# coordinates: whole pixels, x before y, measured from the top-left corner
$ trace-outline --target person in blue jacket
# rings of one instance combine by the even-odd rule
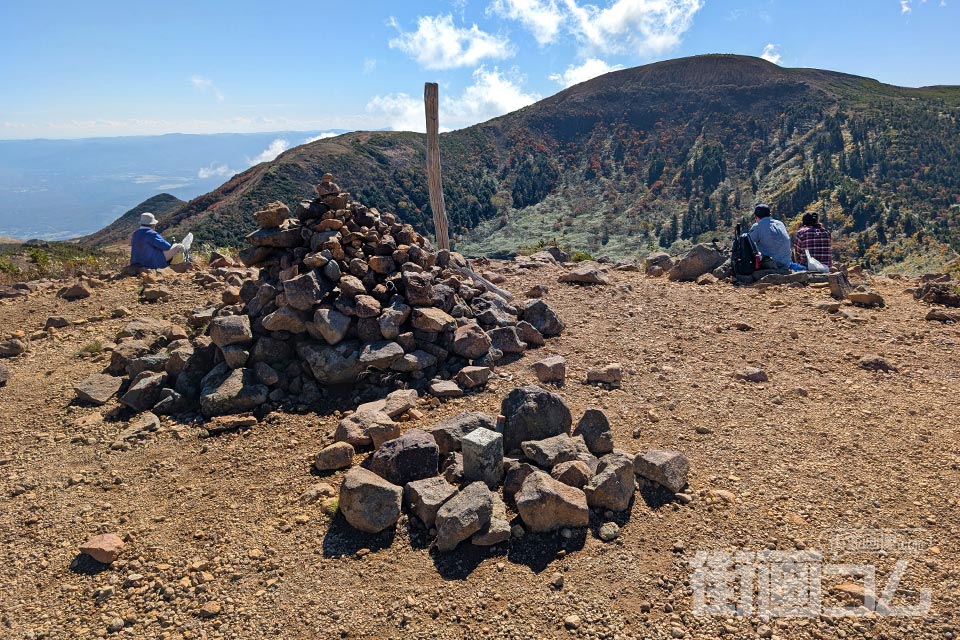
[[[792,261],[792,247],[789,234],[784,224],[780,221],[772,218],[770,207],[765,204],[758,204],[754,212],[754,223],[748,233],[753,240],[762,256],[760,269],[784,269],[789,267]]]
[[[141,214],[140,221],[140,227],[130,237],[131,249],[131,266],[152,269],[158,269],[166,267],[171,259],[185,251],[183,245],[178,243],[172,244],[165,240],[161,234],[156,231],[157,220],[151,212]]]

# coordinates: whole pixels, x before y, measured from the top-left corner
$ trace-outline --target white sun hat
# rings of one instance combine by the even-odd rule
[[[140,226],[152,226],[157,224],[158,222],[154,215],[150,212],[146,212],[140,215]]]

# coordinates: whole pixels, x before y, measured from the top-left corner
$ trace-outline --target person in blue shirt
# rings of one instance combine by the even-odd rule
[[[171,259],[185,251],[183,245],[178,243],[172,244],[165,240],[161,234],[156,231],[157,220],[152,213],[146,212],[140,216],[140,227],[130,237],[131,249],[131,255],[130,266],[151,269],[158,269],[166,267]]]
[[[790,236],[784,224],[780,221],[772,218],[769,204],[757,204],[754,213],[754,223],[748,233],[761,255],[761,269],[784,269],[789,268],[792,258],[792,250]]]

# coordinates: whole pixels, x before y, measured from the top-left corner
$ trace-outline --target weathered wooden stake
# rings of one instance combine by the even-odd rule
[[[438,83],[425,83],[424,96],[426,116],[427,144],[427,167],[429,195],[433,216],[437,245],[440,250],[450,250],[447,219],[442,188],[439,144],[438,99]]]

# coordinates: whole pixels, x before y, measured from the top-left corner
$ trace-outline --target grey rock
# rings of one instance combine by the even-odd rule
[[[455,398],[463,395],[463,391],[455,382],[447,380],[441,380],[430,383],[429,392],[434,396],[438,398]]]
[[[474,430],[482,427],[494,431],[496,427],[496,419],[489,414],[477,412],[462,412],[445,419],[433,425],[428,426],[424,429],[433,437],[438,446],[441,456],[454,451],[460,451],[462,447],[461,442],[466,435]]]
[[[536,299],[528,301],[522,309],[522,319],[531,325],[541,334],[545,337],[549,337],[558,335],[565,329],[565,325],[556,312],[543,300]]]
[[[492,505],[492,509],[489,524],[471,537],[471,543],[477,546],[492,546],[509,540],[511,535],[511,531],[505,503],[496,492],[491,493]]]
[[[387,481],[376,474],[361,467],[355,467],[346,473],[339,492],[339,509],[349,524],[360,531],[368,533],[378,533],[395,524],[400,519],[403,489]]]
[[[516,460],[512,460],[504,464],[505,471],[505,475],[503,487],[503,495],[506,500],[513,502],[516,494],[520,491],[523,483],[529,475],[538,470],[534,465]]]
[[[507,326],[489,330],[487,334],[490,338],[492,347],[506,353],[522,354],[528,345],[520,339],[516,326]]]
[[[439,448],[432,437],[421,429],[410,429],[400,437],[383,443],[374,453],[370,459],[370,469],[375,473],[395,484],[403,485],[409,482],[437,475],[439,464]]]
[[[240,368],[245,366],[249,360],[250,354],[242,345],[230,345],[225,347],[221,350],[225,362],[229,368],[234,369]]]
[[[516,329],[519,340],[526,343],[530,346],[542,346],[545,344],[545,340],[542,334],[531,324],[525,320],[517,323]]]
[[[389,341],[379,341],[364,345],[359,357],[359,364],[364,367],[369,367],[384,370],[389,369],[395,362],[404,357],[404,352],[401,346],[395,342]]]
[[[551,471],[551,477],[565,484],[581,489],[588,483],[592,475],[590,468],[587,464],[580,460],[574,460],[557,464]]]
[[[587,261],[583,263],[566,273],[559,276],[558,281],[562,283],[587,284],[605,285],[611,283],[608,277],[596,263]]]
[[[572,417],[569,409],[561,397],[534,385],[514,388],[501,403],[501,413],[505,418],[504,430],[504,450],[509,452],[519,448],[521,442],[532,440],[540,440],[564,433],[569,434],[572,422]]]
[[[573,432],[574,436],[582,436],[585,443],[590,453],[599,456],[609,453],[613,451],[613,437],[609,421],[606,415],[602,410],[594,408],[588,408],[584,413]]]
[[[586,527],[589,523],[589,510],[584,492],[580,490],[557,481],[542,471],[535,471],[526,477],[519,492],[515,496],[516,505],[521,518],[528,529],[534,532],[547,532],[563,528]]]
[[[598,534],[599,538],[603,541],[608,542],[615,540],[620,534],[620,527],[614,522],[605,522],[600,528]]]
[[[620,364],[616,363],[612,363],[601,368],[588,370],[586,379],[587,383],[597,383],[606,384],[614,386],[620,386],[622,379],[622,368]]]
[[[466,389],[470,389],[484,386],[488,381],[492,372],[492,368],[477,366],[467,366],[460,370],[456,376],[456,382],[462,387]]]
[[[358,342],[348,341],[332,345],[325,345],[306,343],[301,343],[296,347],[300,358],[306,362],[318,383],[322,385],[347,384],[355,382],[364,368],[359,361],[360,355]]]
[[[563,384],[566,374],[566,359],[562,356],[557,355],[546,358],[533,364],[532,367],[539,381],[543,383]]]
[[[629,508],[635,489],[634,467],[632,459],[628,455],[615,451],[602,457],[597,472],[590,480],[584,488],[588,505],[593,508],[614,511],[624,511]]]
[[[396,338],[400,334],[402,325],[408,320],[411,314],[411,307],[403,302],[399,296],[392,299],[390,305],[382,309],[381,314],[378,320],[381,333],[384,337],[391,340]]]
[[[633,460],[635,474],[657,483],[674,493],[681,491],[687,483],[687,474],[689,470],[689,463],[686,457],[681,452],[673,450],[651,450],[644,453],[638,453]]]
[[[355,452],[352,446],[346,442],[336,442],[321,450],[316,456],[314,462],[314,468],[318,471],[322,472],[341,469],[352,466],[354,456]]]
[[[735,378],[750,382],[759,383],[766,382],[770,379],[764,370],[754,367],[748,367],[737,371],[734,375]]]
[[[483,482],[475,482],[470,484],[456,495],[444,503],[437,512],[435,523],[437,534],[436,546],[440,552],[452,551],[459,543],[469,538],[489,524],[493,509],[492,494]]]
[[[668,278],[672,281],[694,281],[702,275],[711,272],[722,264],[726,258],[725,253],[706,244],[697,244],[685,256],[675,262],[668,272]]]
[[[401,358],[395,361],[391,365],[391,369],[402,372],[408,372],[421,371],[437,364],[437,358],[433,355],[422,350],[416,350],[411,353],[406,354]]]
[[[120,398],[120,402],[138,412],[149,410],[158,402],[167,377],[165,373],[158,373],[146,371],[135,377],[125,394]]]
[[[77,399],[81,401],[99,406],[104,404],[120,390],[124,379],[104,374],[94,374],[73,386]]]
[[[403,499],[404,506],[414,515],[419,518],[427,528],[433,528],[437,513],[441,506],[457,493],[457,488],[439,476],[409,482],[404,486]]]
[[[325,340],[329,345],[335,345],[341,342],[347,335],[350,325],[350,318],[333,308],[320,308],[315,311],[312,323],[307,323],[306,328],[312,337]]]
[[[483,481],[490,489],[495,489],[501,482],[503,478],[503,439],[502,435],[484,427],[480,427],[466,434],[461,441],[461,448],[463,456],[464,476],[465,481]]]
[[[305,311],[311,310],[331,288],[330,286],[317,277],[316,272],[312,270],[307,273],[283,281],[283,291],[288,305],[298,310]]]
[[[269,386],[275,385],[279,380],[279,375],[274,368],[264,362],[258,362],[253,368],[258,380],[263,384]]]
[[[411,325],[416,329],[427,332],[439,333],[445,331],[456,329],[456,320],[451,316],[440,309],[429,307],[418,307],[413,309],[411,317]]]
[[[220,316],[212,320],[209,326],[210,337],[217,346],[221,348],[235,344],[248,344],[253,338],[249,317],[245,315],[238,315],[236,316]]]
[[[302,333],[306,331],[305,319],[303,313],[291,306],[284,306],[262,318],[262,327],[268,331],[285,331],[296,334]]]
[[[242,368],[213,375],[216,369],[204,379],[200,397],[200,406],[202,414],[206,417],[246,412],[251,410],[266,402],[269,391],[267,387],[260,383],[253,369]]]
[[[525,456],[538,466],[548,470],[558,463],[577,460],[579,455],[579,450],[573,438],[566,434],[559,435],[540,440],[521,442],[521,448]]]
[[[334,440],[348,443],[355,447],[362,447],[371,445],[373,441],[369,431],[378,425],[386,425],[392,427],[394,423],[388,415],[378,410],[360,410],[340,420],[334,434]],[[378,432],[383,433],[385,429],[379,429]]]

